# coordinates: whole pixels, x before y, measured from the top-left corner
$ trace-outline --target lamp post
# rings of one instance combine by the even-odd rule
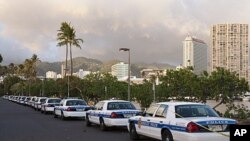
[[[67,73],[69,69],[65,68],[64,70],[65,70],[67,77],[67,93],[69,99],[69,93],[70,95],[69,90],[69,75]]]
[[[120,48],[119,51],[128,51],[128,101],[130,101],[130,66],[131,68],[130,61],[130,49],[128,48]]]

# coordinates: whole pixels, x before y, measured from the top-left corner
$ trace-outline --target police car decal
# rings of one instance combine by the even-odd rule
[[[136,124],[138,128],[141,128],[141,126],[146,126],[154,128],[165,128],[177,131],[181,131],[185,132],[186,131],[186,127],[173,125],[160,123],[150,122],[145,121],[141,121],[140,117],[139,120],[131,120],[130,118],[129,122],[131,122],[131,121],[135,124]]]

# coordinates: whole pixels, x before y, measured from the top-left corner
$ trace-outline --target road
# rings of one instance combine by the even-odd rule
[[[0,141],[130,141],[128,133],[126,129],[113,128],[108,130],[104,132],[100,130],[98,126],[86,127],[85,125],[85,121],[78,119],[72,119],[64,121],[60,119],[53,118],[53,115],[46,115],[34,110],[32,108],[17,104],[4,99],[0,98]]]

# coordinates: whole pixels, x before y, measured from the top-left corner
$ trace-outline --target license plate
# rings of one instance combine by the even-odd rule
[[[222,125],[208,125],[209,130],[216,131],[223,131],[223,129]]]
[[[76,111],[83,111],[83,109],[76,109]]]

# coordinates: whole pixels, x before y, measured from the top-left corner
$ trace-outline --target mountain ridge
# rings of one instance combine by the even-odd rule
[[[73,58],[73,72],[76,72],[80,70],[78,69],[82,69],[85,71],[91,71],[110,72],[111,70],[111,66],[119,62],[123,62],[122,61],[116,60],[112,60],[103,62],[99,60],[90,58],[82,57],[75,57],[77,58]],[[175,68],[175,66],[170,65],[166,63],[167,64],[161,63],[153,63],[149,64],[145,63],[132,63],[131,65],[131,69],[132,75],[139,77],[140,77],[140,71],[143,69],[160,69]],[[40,76],[45,76],[46,72],[49,71],[53,71],[58,73],[59,75],[61,72],[61,65],[66,63],[64,62],[66,61],[60,61],[56,62],[39,62],[37,65],[37,74]],[[70,60],[68,60],[68,69],[70,66]]]

